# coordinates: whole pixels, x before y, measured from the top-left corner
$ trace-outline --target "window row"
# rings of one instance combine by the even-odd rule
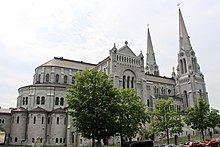
[[[32,138],[32,143],[35,143],[36,142],[38,138],[37,138],[35,142],[35,138]],[[40,143],[42,143],[43,139],[44,138],[40,138]]]
[[[56,143],[65,143],[66,142],[66,138],[59,138],[61,139],[57,138],[56,139]]]
[[[4,119],[0,119],[0,125],[2,123],[3,124],[4,123]]]
[[[134,88],[134,77],[126,76],[128,77],[124,76],[123,77],[123,88]]]
[[[123,56],[117,55],[117,61],[124,62],[132,64],[140,65],[140,60],[139,60],[132,58]]]
[[[14,123],[16,121],[17,124],[19,124],[20,121],[20,117],[18,116],[16,118],[14,116],[12,117],[12,123]],[[16,119],[16,120],[15,120]]]
[[[45,97],[43,96],[41,96],[43,97],[37,96],[36,101],[36,105],[45,105]],[[55,101],[55,105],[58,105],[63,106],[64,104],[64,99],[65,98],[61,97],[62,98],[56,97]]]
[[[36,100],[36,104],[39,105],[44,105],[45,103],[45,97],[43,95],[40,99],[40,96],[37,96]]]
[[[47,124],[52,124],[53,120],[52,117],[48,117],[47,120]],[[61,124],[61,122],[60,117],[57,117],[56,120],[56,124]],[[33,124],[37,124],[37,118],[35,115],[33,119]],[[63,119],[63,124],[66,125],[67,121],[65,116]],[[42,124],[46,123],[43,121],[45,121],[44,117],[41,117],[41,124]]]
[[[47,120],[47,124],[52,124],[53,120],[52,121],[52,117],[48,117]],[[57,117],[56,120],[56,124],[61,124],[61,122],[60,117]],[[37,118],[35,115],[33,118],[33,124],[37,124]],[[20,117],[18,115],[16,118],[16,122],[18,125],[20,121]],[[41,124],[44,124],[45,122],[45,117],[41,117]],[[67,121],[66,117],[64,117],[63,120],[63,124],[66,125]],[[15,119],[13,115],[12,119],[12,123],[14,123],[15,120],[13,119]],[[3,124],[4,123],[4,119],[1,120],[0,118],[0,120]]]
[[[55,77],[55,83],[62,83],[61,79],[59,74],[56,74]],[[49,73],[47,73],[46,76],[45,80],[42,81],[45,81],[47,83],[51,82],[51,77]],[[64,75],[63,79],[63,83],[66,84],[70,83],[68,80],[68,76],[66,75]],[[40,83],[41,81],[41,74],[39,74],[37,78],[37,83]],[[71,81],[73,85],[75,82],[75,77],[72,77],[72,81]]]
[[[154,93],[157,94],[166,94],[166,88],[162,87],[160,88],[161,92],[159,92],[159,89],[156,85],[154,88]],[[168,94],[171,94],[171,90],[169,88],[167,91]]]
[[[28,105],[28,97],[23,97],[22,102],[23,105]]]
[[[56,97],[55,101],[55,105],[59,105],[63,106],[64,104],[64,99],[65,98],[61,97],[62,98]]]

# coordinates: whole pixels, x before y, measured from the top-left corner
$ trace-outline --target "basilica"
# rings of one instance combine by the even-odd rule
[[[32,145],[39,137],[39,142],[43,145],[57,145],[80,146],[88,146],[91,140],[81,137],[72,124],[72,119],[67,113],[68,106],[66,102],[66,87],[73,83],[75,79],[74,74],[75,72],[96,67],[99,71],[106,72],[113,84],[117,88],[134,88],[141,100],[146,106],[147,111],[152,111],[154,108],[154,101],[160,98],[166,99],[171,96],[174,100],[172,105],[177,108],[178,112],[182,113],[185,108],[190,107],[197,103],[199,98],[203,97],[206,103],[209,103],[208,94],[206,87],[204,76],[201,71],[200,65],[198,64],[196,54],[191,45],[190,39],[180,10],[179,8],[179,49],[176,72],[174,68],[170,77],[160,76],[160,68],[156,61],[154,50],[149,28],[148,27],[147,40],[147,51],[146,55],[140,54],[136,55],[129,46],[128,42],[126,40],[123,47],[118,47],[114,44],[111,50],[109,50],[109,56],[100,62],[95,64],[67,59],[60,57],[56,57],[35,68],[35,72],[32,84],[20,87],[18,90],[17,107],[8,109],[0,108],[0,130],[6,131],[6,142],[4,143],[15,145]],[[183,131],[182,136],[189,134],[194,135],[195,132],[185,125]],[[116,144],[120,144],[120,139],[116,137],[113,139],[109,139],[109,143]]]

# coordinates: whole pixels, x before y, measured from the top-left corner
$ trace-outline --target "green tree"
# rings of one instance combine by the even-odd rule
[[[139,135],[145,140],[149,140],[148,139],[154,140],[155,134],[154,130],[151,128],[143,128],[145,127],[141,128],[139,131]]]
[[[213,130],[214,132],[215,127],[220,125],[220,117],[219,113],[218,115],[219,111],[214,109],[210,111],[209,116],[209,128],[210,126]],[[210,131],[210,138],[212,138],[212,134]]]
[[[200,131],[202,135],[202,139],[204,140],[204,130],[207,129],[208,126],[210,126],[209,119],[210,121],[210,113],[209,104],[205,103],[203,98],[199,98],[198,100],[198,104],[197,104],[192,107],[187,108],[185,111],[184,119],[185,123],[191,127],[192,129],[196,129],[200,130]]]
[[[118,102],[116,98],[116,90],[108,79],[108,76],[104,72],[100,72],[95,68],[89,70],[85,70],[81,72],[77,72],[75,75],[75,82],[72,86],[67,89],[67,101],[69,108],[69,113],[73,118],[74,124],[77,129],[77,131],[81,133],[84,138],[92,139],[92,146],[94,147],[95,143],[94,142],[96,138],[100,144],[101,139],[107,138],[115,134],[117,130],[111,126],[116,126],[116,116],[117,104]]]
[[[182,130],[183,124],[180,117],[175,108],[172,104],[173,100],[172,98],[168,98],[168,100],[160,99],[156,102],[155,106],[155,110],[154,111],[150,113],[152,117],[151,116],[151,120],[150,124],[154,130],[154,131],[158,133],[161,132],[165,132],[167,139],[167,144],[169,144],[169,134],[176,133],[180,133],[184,130]]]
[[[118,105],[118,133],[120,134],[121,140],[121,146],[123,143],[125,138],[129,138],[133,137],[137,134],[139,130],[146,121],[147,119],[147,114],[145,111],[145,106],[141,101],[140,97],[136,95],[136,93],[134,89],[118,89],[118,94],[117,94],[119,102]]]

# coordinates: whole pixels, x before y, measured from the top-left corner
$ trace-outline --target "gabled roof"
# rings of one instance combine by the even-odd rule
[[[88,63],[81,61],[77,61],[73,60],[65,59],[62,57],[59,58],[55,57],[53,57],[55,58],[45,63],[40,66],[40,67],[44,66],[42,67],[48,66],[61,67],[73,69],[83,70],[92,68],[96,66],[96,64]]]
[[[62,107],[55,109],[52,111],[50,112],[53,113],[66,113],[66,108],[60,108]]]
[[[14,109],[13,108],[12,112],[27,112],[28,110],[22,107]]]
[[[125,40],[125,45],[121,47],[118,51],[118,53],[125,54],[123,55],[135,56],[136,58],[136,56],[133,51],[129,48],[127,44],[129,43],[126,41]]]
[[[28,112],[40,112],[47,113],[48,111],[38,106],[38,107],[31,110]]]

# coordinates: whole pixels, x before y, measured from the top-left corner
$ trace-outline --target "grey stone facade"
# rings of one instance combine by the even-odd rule
[[[178,59],[177,73],[173,72],[170,78],[160,76],[159,66],[157,65],[149,30],[148,27],[148,35],[146,61],[144,63],[144,55],[141,53],[136,56],[126,41],[124,46],[117,48],[115,44],[109,52],[109,56],[97,64],[93,64],[60,58],[55,58],[43,64],[36,68],[33,80],[33,84],[19,88],[18,91],[19,95],[17,99],[17,108],[13,108],[6,111],[0,108],[0,129],[6,131],[9,143],[15,145],[31,145],[39,136],[41,144],[54,145],[88,145],[90,140],[83,138],[78,133],[77,135],[76,130],[72,125],[71,118],[66,112],[67,107],[66,98],[66,89],[70,84],[74,83],[74,73],[80,71],[97,67],[97,69],[103,72],[106,72],[113,84],[117,88],[134,88],[142,100],[142,102],[146,104],[146,109],[151,112],[154,108],[154,101],[159,98],[166,99],[171,96],[174,100],[173,105],[180,112],[189,107],[197,103],[198,98],[204,97],[208,104],[208,96],[203,74],[202,74],[194,52],[191,46],[181,12],[179,10],[180,43]],[[195,133],[186,126],[182,135],[186,135],[191,132]],[[108,142],[117,144],[119,142],[119,138],[114,138]]]

